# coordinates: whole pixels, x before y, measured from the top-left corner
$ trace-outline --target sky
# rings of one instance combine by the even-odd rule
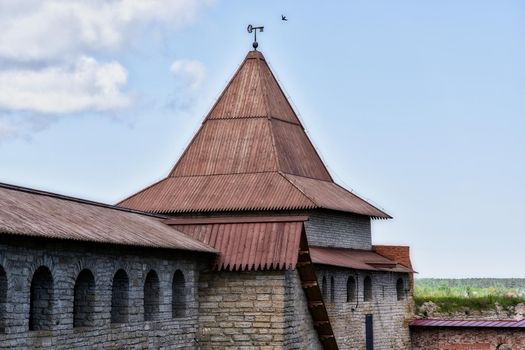
[[[150,1],[0,0],[0,181],[113,204],[167,175],[251,46],[252,36],[245,31],[248,24],[264,25],[265,31],[258,36],[259,46],[285,91],[335,180],[389,213],[394,219],[373,222],[373,243],[410,245],[413,263],[420,277],[525,277],[525,136],[525,5],[523,1],[444,0],[414,1],[286,1],[154,0]]]

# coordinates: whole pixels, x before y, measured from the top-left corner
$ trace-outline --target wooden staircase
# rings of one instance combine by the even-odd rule
[[[330,322],[326,308],[322,296],[321,289],[318,283],[313,264],[310,256],[307,239],[304,230],[303,230],[301,238],[299,254],[297,266],[302,286],[306,296],[309,310],[313,320],[314,326],[318,334],[319,339],[322,345],[324,350],[336,350],[338,347]]]

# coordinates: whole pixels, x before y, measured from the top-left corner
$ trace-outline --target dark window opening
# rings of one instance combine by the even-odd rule
[[[347,302],[354,302],[356,299],[356,292],[357,290],[356,285],[356,281],[354,277],[352,276],[350,276],[347,281]]]
[[[400,301],[405,299],[405,291],[404,282],[402,278],[398,278],[396,284],[397,300]]]
[[[120,269],[115,273],[113,280],[112,288],[111,311],[111,323],[125,323],[128,321],[129,289],[129,280],[128,276],[124,270]]]
[[[0,267],[0,332],[4,332],[4,331],[6,324],[6,315],[7,297],[8,283],[7,279],[7,275],[5,271],[1,265]]]
[[[73,319],[73,327],[84,327],[93,326],[94,320],[95,294],[95,280],[91,271],[87,269],[83,269],[79,274],[76,280],[74,288],[74,296]]]
[[[335,277],[331,276],[330,281],[330,298],[331,302],[335,302],[335,283],[334,278]]]
[[[30,294],[30,305],[29,330],[33,331],[44,330],[50,330],[52,327],[53,293],[54,295],[53,286],[53,278],[50,270],[44,266],[40,266],[35,272],[31,281]]]
[[[172,317],[175,318],[184,317],[186,313],[186,292],[185,279],[183,273],[178,269],[174,274],[172,284]]]
[[[157,273],[152,269],[147,275],[144,285],[144,320],[149,321],[157,319],[159,314],[160,289],[160,285],[159,280]]]
[[[326,298],[327,296],[327,283],[326,276],[323,276],[322,281],[321,287],[321,291],[323,298]]]
[[[366,276],[363,283],[364,289],[364,301],[371,301],[372,299],[372,281],[370,276]]]

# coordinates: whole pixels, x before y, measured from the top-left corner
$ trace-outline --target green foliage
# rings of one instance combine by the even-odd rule
[[[490,310],[495,309],[498,303],[505,311],[520,303],[525,303],[525,279],[416,279],[415,284],[414,299],[417,307],[428,301],[435,303],[439,307],[439,311],[443,313],[448,313],[478,311]]]

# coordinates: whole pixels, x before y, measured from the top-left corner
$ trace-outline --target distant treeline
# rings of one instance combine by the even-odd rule
[[[463,288],[467,287],[474,288],[489,288],[520,289],[525,289],[525,278],[474,278],[452,279],[430,278],[416,278],[415,281],[416,287],[423,288],[436,288],[446,286],[450,288]]]

